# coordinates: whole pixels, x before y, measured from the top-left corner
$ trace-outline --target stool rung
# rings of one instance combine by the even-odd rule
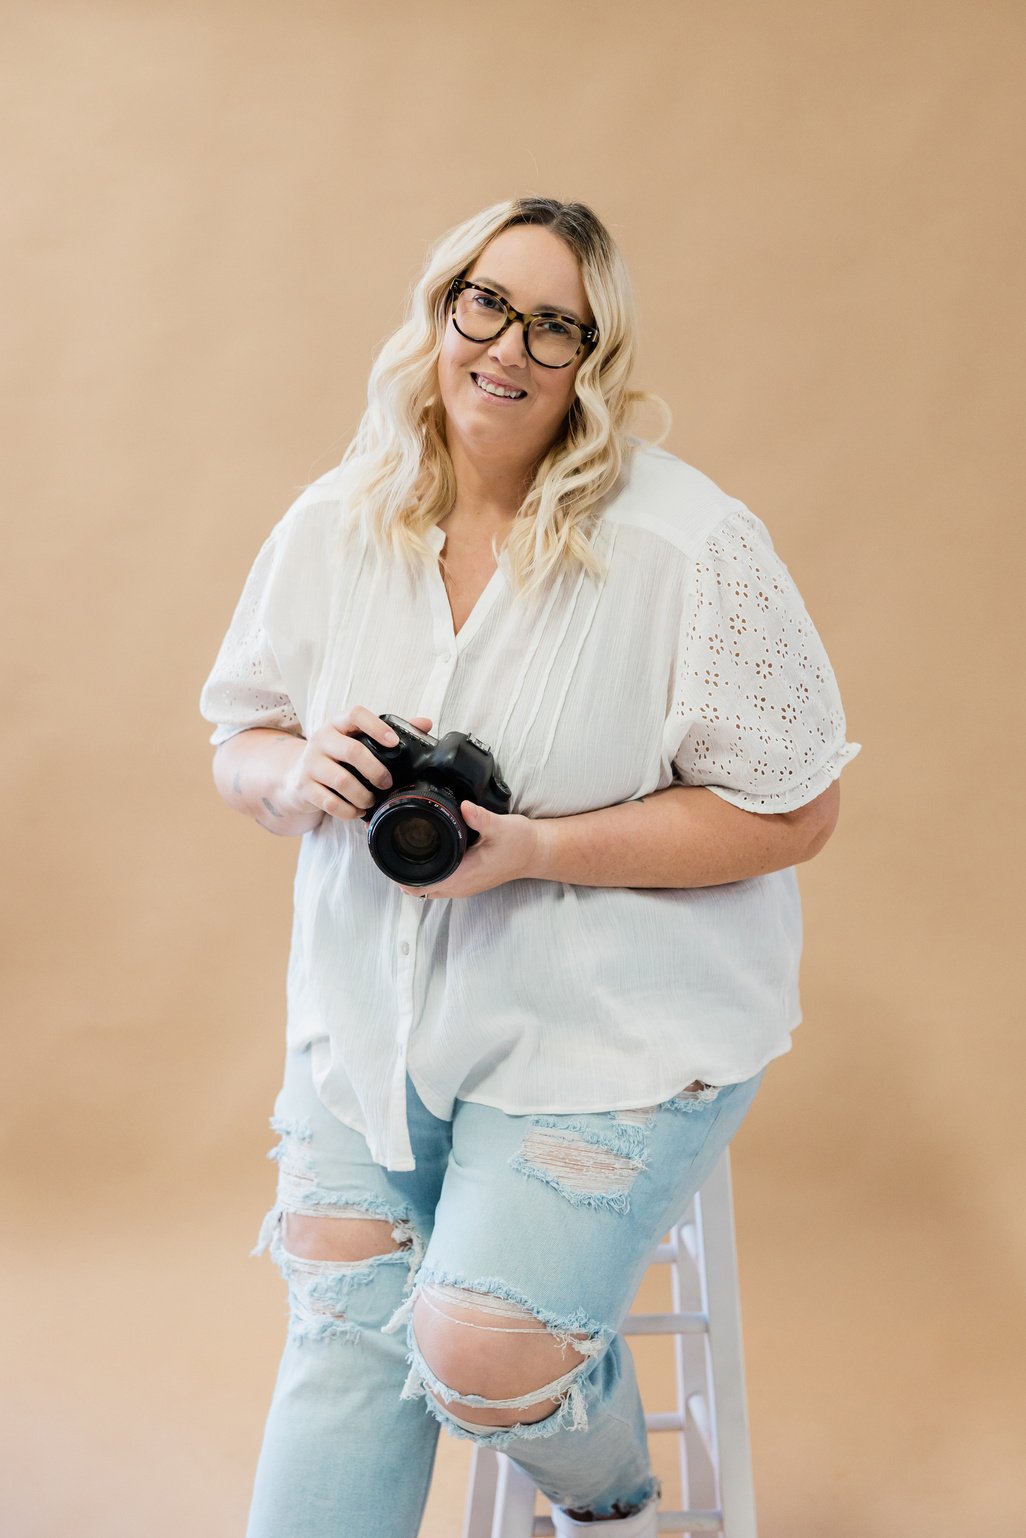
[[[720,1509],[713,1510],[680,1510],[660,1511],[658,1515],[657,1531],[673,1533],[714,1532],[719,1533],[723,1531],[723,1515]]]
[[[707,1333],[709,1323],[707,1314],[700,1312],[681,1312],[683,1313],[629,1314],[622,1324],[622,1332],[626,1335],[674,1334],[694,1334]]]
[[[685,1424],[684,1417],[678,1412],[650,1412],[645,1415],[646,1430],[652,1432],[683,1431]]]
[[[707,1532],[720,1533],[723,1529],[723,1517],[721,1509],[711,1510],[661,1510],[658,1515],[658,1533],[684,1533]],[[547,1516],[534,1516],[532,1530],[533,1538],[554,1538],[555,1530],[552,1520]]]

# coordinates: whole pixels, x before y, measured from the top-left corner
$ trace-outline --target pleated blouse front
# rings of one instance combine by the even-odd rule
[[[512,812],[553,818],[610,806],[679,782],[702,786],[751,813],[786,813],[816,798],[861,748],[845,738],[845,718],[833,670],[800,595],[760,519],[699,471],[662,450],[638,445],[619,487],[601,507],[592,542],[607,575],[564,572],[536,608],[526,608],[498,568],[457,635],[437,560],[423,565],[412,582],[344,517],[335,469],[302,492],[271,531],[256,557],[199,703],[214,745],[249,727],[272,727],[307,737],[352,706],[433,720],[432,732],[465,731],[488,743],[513,794]],[[745,1079],[790,1048],[790,1033],[801,1020],[798,979],[803,927],[795,870],[697,889],[594,888],[525,878],[468,898],[424,901],[405,895],[374,865],[366,846],[367,824],[326,817],[300,840],[287,985],[287,1043],[312,1046],[317,1093],[333,1114],[365,1135],[373,1159],[392,1170],[415,1168],[404,1111],[407,1071],[429,1111],[448,1119],[458,1097],[518,1114],[636,1108],[666,1100],[695,1078],[721,1085]],[[440,554],[446,536],[434,527],[431,544]]]

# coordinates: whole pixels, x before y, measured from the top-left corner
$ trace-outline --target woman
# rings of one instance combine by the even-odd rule
[[[627,272],[608,233],[587,207],[531,198],[496,205],[452,231],[433,251],[404,325],[383,348],[371,375],[368,411],[341,465],[304,491],[264,541],[202,697],[222,797],[271,832],[303,837],[296,875],[284,1082],[274,1110],[280,1185],[254,1254],[268,1245],[289,1284],[290,1324],[257,1472],[248,1538],[324,1538],[349,1529],[414,1538],[427,1494],[439,1427],[508,1452],[551,1500],[557,1533],[655,1535],[658,1497],[631,1358],[619,1330],[657,1240],[678,1219],[740,1125],[770,1060],[786,1052],[801,1015],[796,984],[802,932],[795,866],[821,850],[837,820],[840,769],[853,755],[830,661],[762,522],[693,467],[626,434],[635,329]],[[471,842],[452,874],[428,886],[390,879],[370,856],[365,815],[392,785],[384,750],[393,738],[385,713],[426,734],[471,733],[489,747],[513,798],[507,813],[459,801]]]

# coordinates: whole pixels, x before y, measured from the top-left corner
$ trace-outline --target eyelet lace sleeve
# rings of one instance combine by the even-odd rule
[[[676,776],[685,784],[705,786],[742,809],[770,814],[792,811],[818,797],[862,747],[846,741],[844,713],[835,677],[822,643],[789,572],[774,550],[766,526],[746,508],[737,508],[721,520],[705,542],[694,563],[686,605],[675,709],[684,736],[673,761]]]
[[[200,714],[217,727],[208,740],[215,746],[239,732],[257,726],[301,734],[301,726],[286,687],[264,621],[265,604],[274,569],[282,526],[280,522],[266,539],[253,564],[211,672],[200,694]]]

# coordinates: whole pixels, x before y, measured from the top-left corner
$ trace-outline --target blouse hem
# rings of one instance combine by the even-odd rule
[[[582,1106],[579,1101],[570,1106],[549,1101],[512,1108],[496,1099],[479,1093],[465,1096],[454,1095],[451,1101],[461,1100],[465,1103],[484,1105],[512,1116],[545,1114],[560,1115],[601,1114],[605,1112],[642,1109],[661,1104],[679,1094],[683,1086],[695,1079],[704,1077],[699,1071],[664,1093],[660,1090],[646,1095],[637,1092],[625,1101],[609,1104]],[[718,1088],[744,1082],[760,1073],[770,1062],[792,1050],[791,1034],[801,1021],[797,1021],[788,1030],[786,1041],[765,1055],[755,1068],[734,1078],[716,1080]],[[442,1115],[431,1105],[429,1097],[433,1098],[436,1106],[441,1104],[444,1098],[422,1079],[415,1078],[408,1065],[408,1071],[418,1094],[428,1110],[439,1119],[450,1120],[452,1115]],[[428,1089],[429,1096],[424,1095],[421,1085]]]

